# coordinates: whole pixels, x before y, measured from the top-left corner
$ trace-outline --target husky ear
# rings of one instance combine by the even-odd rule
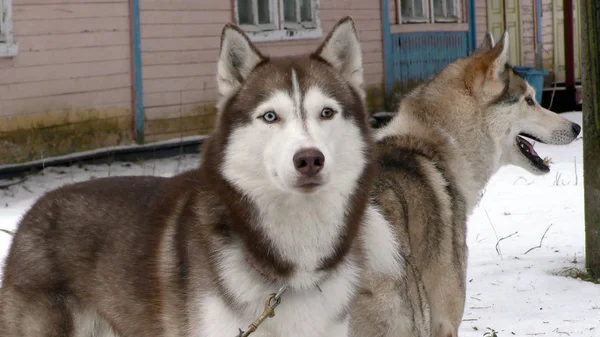
[[[337,23],[321,45],[314,54],[317,55],[329,63],[339,71],[344,78],[363,93],[364,82],[361,49],[354,23],[350,16],[346,16]]]
[[[488,69],[487,76],[491,78],[496,78],[500,76],[500,74],[504,72],[506,63],[508,62],[509,41],[507,32],[505,31],[502,36],[497,43],[491,50],[487,52],[485,57],[488,62]]]
[[[231,23],[227,23],[223,29],[221,37],[221,41],[217,68],[217,83],[219,93],[223,96],[227,96],[240,87],[243,82],[255,67],[265,58],[251,42],[241,29]]]
[[[490,32],[486,32],[484,39],[477,49],[476,52],[481,53],[486,52],[493,48],[495,43],[492,35]]]
[[[502,77],[505,70],[505,66],[508,60],[508,49],[509,45],[508,34],[505,32],[497,43],[491,48],[486,51],[481,48],[487,48],[487,45],[493,45],[493,39],[491,35],[487,34],[484,42],[477,52],[477,57],[473,58],[471,63],[467,70],[466,70],[465,81],[466,86],[473,92],[479,92],[487,80],[496,80]]]

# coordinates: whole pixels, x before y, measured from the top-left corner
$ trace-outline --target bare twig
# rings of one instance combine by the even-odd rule
[[[489,222],[494,232],[496,239],[499,240],[497,233],[493,224],[487,211],[484,206],[484,211]],[[502,257],[501,253],[497,250],[498,254]]]
[[[559,328],[557,328],[554,330],[552,331],[555,332],[559,334],[567,334],[565,335],[570,336],[570,334],[566,332],[562,332],[557,329]]]
[[[558,186],[559,184],[560,179],[562,174],[558,171],[557,172],[555,176],[554,185],[554,186]]]
[[[525,183],[526,185],[530,185],[533,184],[534,181],[529,181],[525,178],[521,176],[522,177],[520,177],[514,181],[513,185],[514,185],[518,184],[516,183],[522,180],[526,182]]]
[[[554,224],[550,224],[544,233],[540,240],[540,241],[539,245],[531,248],[524,253],[524,255],[535,249],[537,249],[541,248],[543,241],[547,233],[552,226]]]
[[[12,231],[5,229],[1,229],[0,227],[0,232],[3,232],[9,235],[14,236],[15,233]]]
[[[500,250],[499,246],[500,242],[513,236],[519,233],[517,232],[515,232],[505,237],[500,238],[497,242],[495,247],[497,252],[500,256],[502,256],[500,252]]]

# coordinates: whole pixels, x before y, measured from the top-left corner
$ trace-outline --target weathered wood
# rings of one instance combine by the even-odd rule
[[[593,276],[600,277],[600,67],[598,55],[600,55],[600,2],[593,0],[583,0],[580,7],[582,20],[582,44],[583,82],[582,86],[583,92],[583,122],[584,144],[584,184],[586,247],[586,267]]]

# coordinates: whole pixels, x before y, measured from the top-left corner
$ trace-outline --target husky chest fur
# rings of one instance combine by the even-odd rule
[[[275,317],[266,320],[252,336],[348,336],[348,312],[363,263],[370,260],[380,265],[398,250],[363,250],[378,232],[391,248],[394,240],[382,220],[368,205],[372,174],[372,144],[365,115],[361,52],[352,19],[346,18],[340,21],[313,55],[272,60],[262,55],[239,29],[228,24],[223,31],[218,67],[219,113],[214,133],[204,145],[201,168],[170,178],[143,177],[105,178],[64,187],[44,195],[22,219],[7,260],[0,298],[0,337],[64,336],[188,336],[209,337],[236,336],[262,313],[267,296],[287,284]],[[365,227],[363,219],[369,220],[370,228]]]

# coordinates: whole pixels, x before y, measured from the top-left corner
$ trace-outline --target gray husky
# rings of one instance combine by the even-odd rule
[[[578,136],[581,127],[540,106],[536,101],[534,89],[507,64],[508,40],[506,32],[496,45],[490,34],[472,56],[454,61],[438,74],[415,89],[402,100],[397,115],[376,134],[379,171],[374,194],[377,203],[394,230],[406,262],[405,272],[394,277],[370,273],[365,277],[352,313],[352,330],[355,337],[390,337],[413,336],[456,337],[463,314],[466,291],[467,246],[466,242],[467,220],[476,205],[484,187],[495,172],[505,165],[517,165],[536,175],[549,173],[548,162],[538,155],[529,139],[549,144],[568,144]]]
[[[99,179],[59,188],[42,196],[21,220],[6,262],[0,294],[0,337],[106,337],[175,336],[198,337],[235,337],[263,313],[266,303],[276,307],[276,314],[257,328],[252,337],[348,337],[349,309],[365,264],[381,272],[399,273],[396,242],[382,215],[368,205],[374,176],[373,143],[365,112],[361,50],[352,19],[343,18],[313,54],[272,60],[262,54],[238,27],[226,25],[222,34],[217,80],[221,96],[215,130],[203,146],[201,168],[170,178],[146,177],[116,177]],[[279,300],[266,298],[279,290],[283,293]]]

